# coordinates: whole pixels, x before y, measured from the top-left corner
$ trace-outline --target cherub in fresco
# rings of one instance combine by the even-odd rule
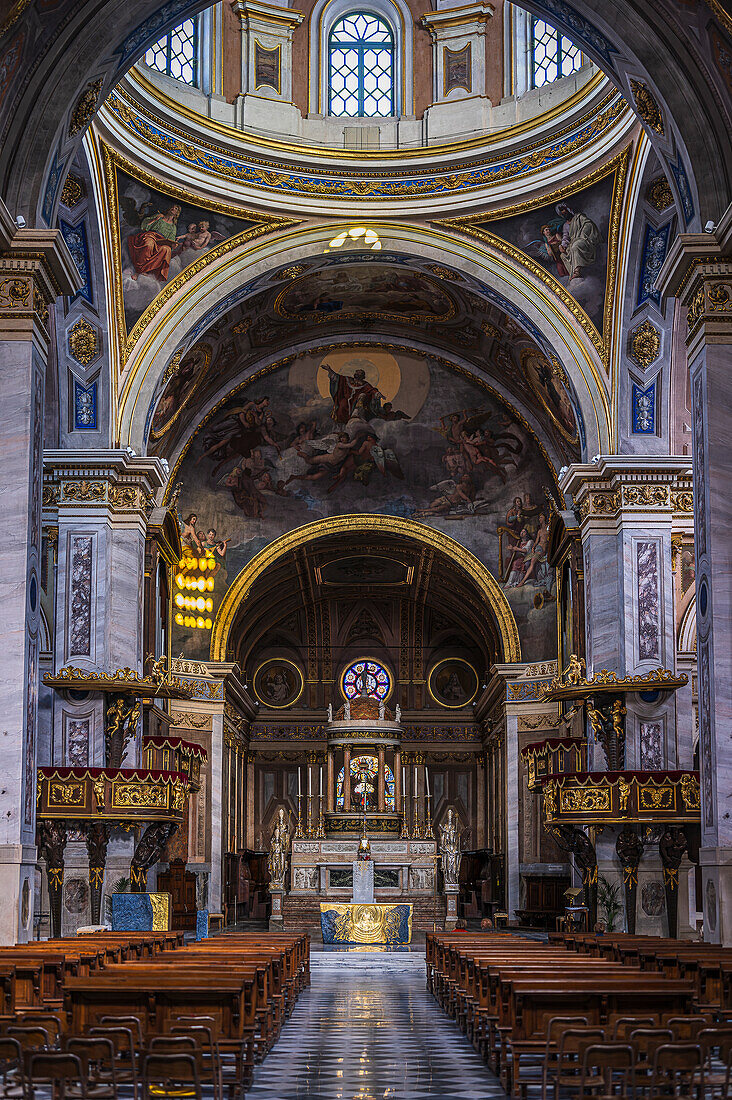
[[[445,470],[449,477],[457,481],[465,474],[468,473],[468,464],[459,446],[449,445],[441,458],[441,462]]]
[[[394,410],[393,407],[392,402],[385,402],[382,407],[381,414],[381,419],[388,421],[408,420],[412,417],[400,410]]]
[[[298,422],[295,428],[295,432],[291,434],[287,442],[287,447],[296,446],[304,442],[314,439],[317,434],[317,424],[316,420]]]
[[[186,233],[177,238],[174,254],[179,254],[189,249],[200,251],[207,249],[214,243],[226,239],[225,235],[211,230],[209,220],[202,220],[197,223],[190,223]]]
[[[404,475],[395,452],[390,448],[382,446],[376,434],[369,430],[359,436],[360,446],[352,456],[353,476],[355,480],[367,486],[374,469],[378,469],[385,478],[388,472],[403,480]],[[345,464],[340,480],[342,481],[351,468],[351,460]],[[329,491],[335,488],[335,483]]]
[[[345,462],[360,445],[360,439],[351,440],[346,432],[339,432],[331,450],[326,452],[308,453],[298,446],[294,447],[298,454],[308,465],[308,469],[304,474],[291,474],[285,483],[286,485],[293,481],[320,481],[330,477],[337,478],[331,488],[344,479],[338,477]]]

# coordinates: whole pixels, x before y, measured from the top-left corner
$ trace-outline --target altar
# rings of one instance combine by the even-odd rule
[[[322,936],[324,944],[335,943],[401,945],[410,943],[412,932],[412,905],[408,903],[388,904],[365,904],[320,902]]]

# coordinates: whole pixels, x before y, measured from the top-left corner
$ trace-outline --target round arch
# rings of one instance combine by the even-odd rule
[[[316,540],[340,534],[359,535],[389,534],[407,538],[435,551],[445,554],[472,580],[492,611],[501,641],[503,662],[517,662],[522,659],[517,625],[509,604],[498,583],[488,569],[475,555],[446,534],[415,521],[386,515],[363,515],[357,514],[321,519],[286,533],[265,547],[242,569],[229,588],[218,611],[211,633],[210,656],[211,661],[225,661],[229,636],[238,611],[246,601],[255,582],[266,570],[286,554]]]
[[[425,258],[480,280],[494,304],[512,313],[557,356],[570,377],[579,402],[586,431],[587,456],[608,451],[611,445],[611,416],[607,373],[594,345],[571,311],[535,276],[494,245],[456,238],[437,228],[404,224],[397,226],[370,221],[368,225],[380,233],[384,251]],[[119,446],[130,446],[139,453],[144,453],[146,417],[160,376],[171,356],[199,336],[212,321],[239,301],[252,280],[282,266],[284,254],[291,265],[300,260],[322,255],[329,242],[349,225],[339,222],[292,230],[240,246],[190,278],[163,307],[141,335],[129,361],[120,396],[116,432]]]
[[[719,0],[699,0],[676,14],[670,4],[659,21],[656,0],[617,0],[610,8],[605,0],[524,0],[525,6],[565,31],[623,89],[643,120],[676,195],[678,208],[686,227],[698,228],[711,218],[716,224],[732,198],[732,132],[729,88],[715,55],[727,48],[720,31],[729,33],[731,22]],[[39,33],[35,6],[19,4],[3,26],[2,54],[8,87],[0,104],[0,190],[13,216],[23,215],[31,226],[53,224],[62,184],[86,128],[106,94],[163,31],[208,6],[209,0],[131,0],[122,8],[113,0],[69,0],[47,12]]]

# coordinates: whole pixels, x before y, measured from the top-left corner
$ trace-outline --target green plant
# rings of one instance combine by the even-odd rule
[[[620,899],[620,888],[617,882],[612,883],[602,875],[598,877],[598,904],[601,909],[607,932],[614,931],[615,920],[621,913],[623,908]]]
[[[123,876],[112,883],[110,892],[105,896],[104,903],[104,916],[107,923],[111,921],[111,894],[128,892],[131,884],[131,879]]]

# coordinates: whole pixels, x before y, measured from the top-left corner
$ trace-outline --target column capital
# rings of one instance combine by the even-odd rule
[[[651,514],[673,516],[693,513],[693,487],[690,458],[678,456],[598,456],[592,463],[574,464],[567,468],[561,479],[561,489],[572,497],[577,515],[582,525],[615,525],[620,518],[634,523]]]
[[[19,228],[5,205],[0,201],[0,340],[21,340],[34,339],[45,349],[49,341],[48,318],[48,307],[59,296],[72,294],[81,288],[81,278],[60,230]]]
[[[135,456],[130,450],[115,450],[67,451],[50,450],[44,452],[43,510],[75,510],[100,509],[118,514],[120,518],[136,516],[145,521],[155,505],[157,491],[167,483],[167,464],[159,458]]]
[[[711,232],[695,234],[679,234],[671,247],[657,279],[657,286],[663,295],[677,297],[682,306],[688,306],[686,341],[690,359],[704,343],[732,343],[732,204]]]

